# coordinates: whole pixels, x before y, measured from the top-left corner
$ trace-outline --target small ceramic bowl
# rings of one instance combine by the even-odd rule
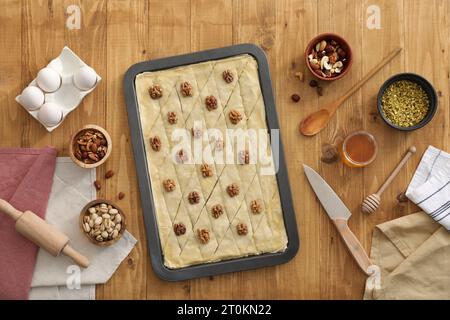
[[[110,136],[106,130],[100,126],[89,124],[76,131],[72,136],[70,140],[69,150],[69,154],[72,160],[78,165],[83,168],[92,169],[90,168],[95,168],[101,165],[106,162],[111,153],[112,147],[112,141]],[[107,151],[104,157],[100,160],[94,163],[86,163],[80,160],[75,156],[75,152],[77,145],[77,141],[80,135],[87,130],[90,130],[100,132],[105,138],[107,142]]]
[[[81,210],[79,220],[79,226],[81,231],[86,237],[89,241],[98,246],[104,247],[109,246],[117,242],[122,236],[126,229],[126,220],[125,216],[123,212],[117,205],[112,202],[108,200],[101,199],[97,199],[88,203],[85,207]],[[84,223],[84,217],[90,215],[88,211],[90,207],[94,207],[98,205],[103,203],[107,203],[105,204],[110,205],[114,208],[117,209],[122,218],[121,222],[121,229],[118,234],[118,236],[114,239],[109,240],[100,242],[95,239],[85,232],[83,225]]]
[[[394,76],[387,80],[381,87],[378,94],[377,101],[377,105],[378,111],[381,117],[386,124],[391,127],[398,130],[403,131],[413,131],[419,129],[423,127],[430,122],[436,113],[438,106],[438,98],[435,90],[431,83],[424,78],[416,74],[410,73],[403,73]],[[396,82],[403,80],[408,80],[416,83],[420,85],[428,95],[429,101],[430,103],[427,115],[424,118],[421,122],[416,125],[409,127],[404,127],[398,126],[392,123],[385,115],[382,109],[382,98],[387,88],[392,84]]]
[[[351,68],[353,62],[352,51],[350,46],[346,40],[340,36],[332,33],[325,33],[319,35],[310,41],[306,48],[305,53],[305,61],[307,66],[311,73],[319,79],[325,81],[332,81],[340,79],[346,75]],[[340,46],[346,53],[346,57],[347,61],[342,71],[338,76],[328,78],[320,75],[315,72],[312,68],[309,62],[308,56],[312,53],[313,49],[318,43],[322,41],[322,40],[329,41],[333,40],[337,42]]]

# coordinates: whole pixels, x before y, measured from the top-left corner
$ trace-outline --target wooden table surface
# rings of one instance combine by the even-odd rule
[[[374,226],[417,210],[410,204],[398,204],[395,197],[405,189],[424,150],[429,144],[449,150],[449,64],[450,2],[443,0],[157,0],[134,1],[46,0],[3,0],[0,12],[0,147],[38,147],[52,145],[58,148],[60,156],[67,156],[69,135],[84,124],[93,123],[103,126],[110,132],[115,145],[110,160],[97,171],[100,178],[111,168],[117,174],[105,184],[98,196],[116,201],[118,192],[123,191],[127,195],[119,204],[127,213],[129,230],[140,242],[106,285],[98,285],[97,299],[114,299],[236,299],[260,298],[269,299],[358,299],[362,297],[365,278],[347,252],[337,233],[317,201],[304,177],[302,163],[308,164],[320,172],[354,213],[349,225],[368,251]],[[171,283],[160,280],[153,273],[147,252],[146,238],[125,107],[122,82],[125,71],[135,62],[246,42],[259,44],[268,55],[293,196],[301,242],[300,251],[291,262],[280,266],[183,282]],[[102,82],[63,123],[60,127],[50,134],[14,101],[15,96],[36,76],[38,70],[59,54],[64,45],[68,46],[103,77]],[[439,94],[440,108],[433,121],[423,129],[412,133],[397,132],[383,124],[376,111],[376,95],[381,84],[391,75],[407,71],[418,73],[431,80]],[[307,83],[313,78],[306,70],[302,54],[307,42],[317,34],[329,31],[338,33],[348,40],[354,51],[354,62],[351,72],[343,79],[324,87],[324,96],[320,97]],[[339,163],[328,165],[320,161],[321,144],[334,141],[357,129],[365,129],[374,134],[380,146],[378,159],[367,169],[350,169]],[[405,50],[341,107],[327,128],[320,134],[311,138],[302,137],[297,130],[299,121],[322,104],[332,101],[359,79],[385,55],[399,45]],[[359,212],[360,204],[365,196],[376,191],[411,144],[417,145],[418,152],[383,196],[381,209],[370,217]],[[81,29],[66,28],[67,7],[74,4],[81,8]],[[369,5],[380,7],[381,29],[371,29],[367,27]],[[298,71],[305,72],[306,80],[302,83],[293,75]],[[297,92],[303,99],[295,105],[289,97]]]

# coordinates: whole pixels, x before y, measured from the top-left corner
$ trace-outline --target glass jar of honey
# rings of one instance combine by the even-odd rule
[[[375,159],[377,155],[378,151],[378,146],[376,141],[374,137],[370,133],[363,131],[357,131],[348,135],[341,144],[340,153],[343,163],[350,167],[365,167],[372,163]]]

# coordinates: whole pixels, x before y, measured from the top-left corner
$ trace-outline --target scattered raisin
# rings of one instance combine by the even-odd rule
[[[309,84],[311,87],[317,87],[318,86],[318,82],[315,80],[311,80]]]
[[[317,89],[316,89],[319,96],[323,96],[323,88],[319,86],[318,85]]]
[[[300,101],[301,97],[297,94],[293,94],[291,97],[292,101],[296,103]]]

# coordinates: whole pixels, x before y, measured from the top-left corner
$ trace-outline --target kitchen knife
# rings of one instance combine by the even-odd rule
[[[333,222],[352,255],[362,270],[368,275],[372,275],[373,271],[372,263],[366,253],[359,241],[348,226],[347,221],[351,217],[351,213],[342,201],[333,190],[320,175],[311,168],[305,165],[304,166],[304,170],[308,180],[320,202]]]

